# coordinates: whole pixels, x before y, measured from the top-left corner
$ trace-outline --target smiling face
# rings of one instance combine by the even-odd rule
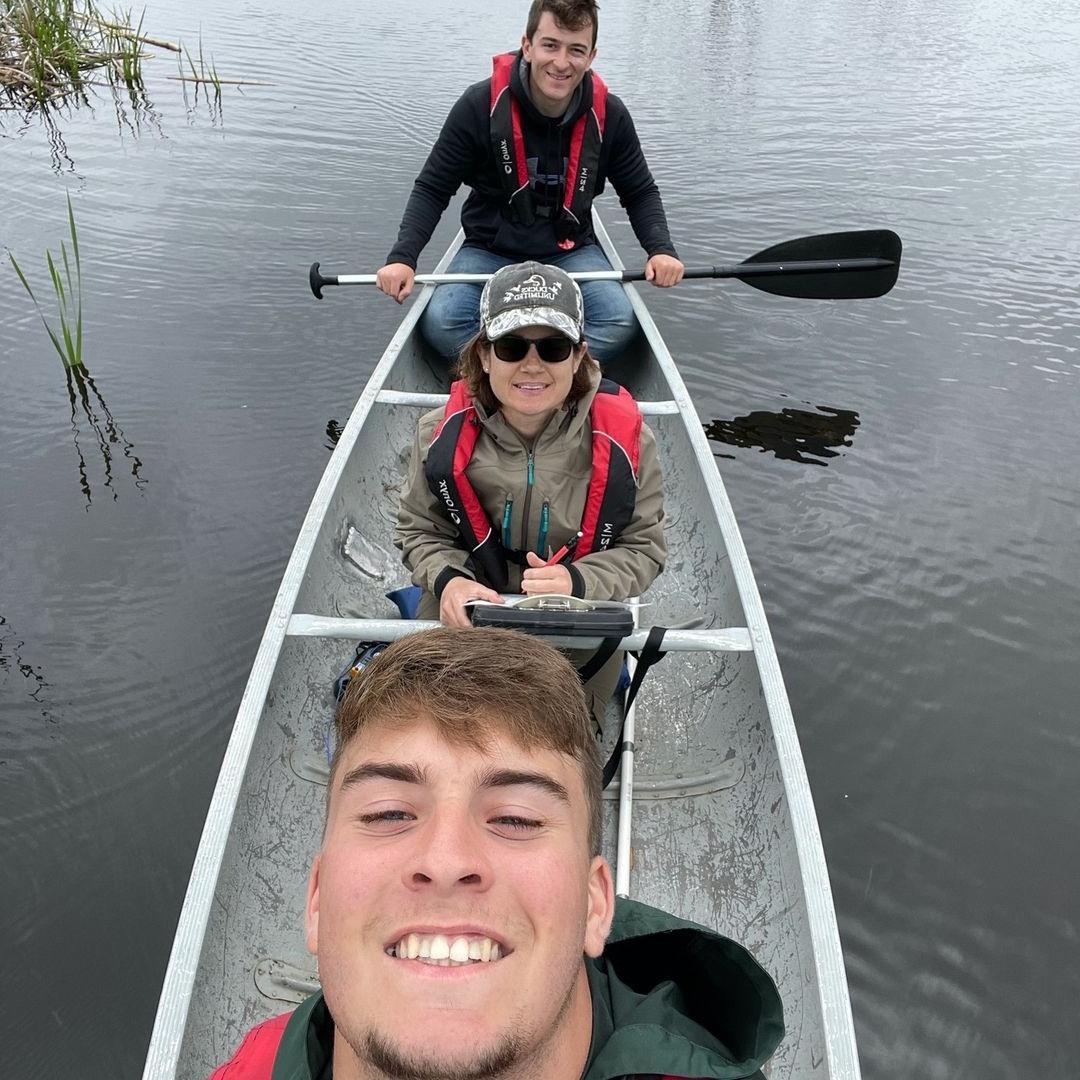
[[[543,428],[552,414],[564,403],[571,389],[574,376],[582,362],[586,346],[584,342],[575,347],[568,359],[552,363],[542,361],[534,347],[518,362],[509,362],[499,359],[490,343],[482,347],[481,360],[493,393],[507,422],[522,435],[530,438]],[[557,335],[551,327],[538,326],[516,329],[515,336],[533,340]]]
[[[559,116],[565,111],[575,90],[584,77],[594,58],[593,31],[591,24],[579,30],[572,30],[559,26],[551,12],[544,11],[532,39],[523,36],[522,47],[524,58],[530,65],[530,94],[536,107],[546,115]]]
[[[308,947],[318,955],[323,991],[337,1030],[333,1074],[346,1078],[374,1075],[463,1076],[495,1075],[492,1066],[534,1068],[541,1077],[579,1075],[588,1051],[593,1017],[582,955],[600,956],[614,907],[610,871],[602,858],[589,856],[587,799],[580,766],[569,756],[554,750],[524,748],[497,730],[480,750],[443,741],[429,720],[373,723],[353,737],[335,767],[324,842],[311,873],[307,913]]]

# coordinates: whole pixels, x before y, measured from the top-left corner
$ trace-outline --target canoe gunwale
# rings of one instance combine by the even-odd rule
[[[733,510],[695,408],[676,365],[645,304],[632,284],[622,285],[681,414],[727,548],[727,553],[751,639],[774,740],[802,878],[822,1016],[827,1065],[823,1075],[831,1080],[860,1080],[861,1074],[846,974],[828,873],[813,800],[788,696],[756,582]],[[596,235],[614,269],[626,269],[605,228],[594,214]]]

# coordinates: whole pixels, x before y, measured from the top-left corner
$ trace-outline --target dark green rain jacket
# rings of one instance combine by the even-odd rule
[[[784,1035],[781,1000],[770,977],[743,947],[716,933],[634,901],[620,899],[603,957],[586,963],[593,1004],[593,1036],[583,1080],[652,1080],[656,1078],[692,1078],[696,1080],[764,1080],[760,1071]],[[331,1080],[333,1024],[320,992],[307,1000],[289,1018],[274,1060],[271,1080]]]

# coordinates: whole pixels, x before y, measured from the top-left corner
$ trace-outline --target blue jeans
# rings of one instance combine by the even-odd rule
[[[637,326],[631,305],[620,283],[613,281],[579,282],[584,301],[585,335],[591,355],[605,367],[618,358],[636,334]],[[479,329],[479,304],[482,286],[463,283],[439,285],[420,320],[421,331],[430,345],[448,362],[456,361],[461,348]],[[461,247],[448,268],[448,272],[491,273],[518,260],[501,257],[480,247]],[[599,245],[590,245],[553,257],[547,261],[566,271],[610,270],[611,266]]]

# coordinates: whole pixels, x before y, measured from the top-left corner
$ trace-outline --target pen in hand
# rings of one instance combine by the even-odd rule
[[[561,562],[567,555],[573,551],[583,534],[580,530],[550,558],[545,563],[546,566],[552,566]]]

